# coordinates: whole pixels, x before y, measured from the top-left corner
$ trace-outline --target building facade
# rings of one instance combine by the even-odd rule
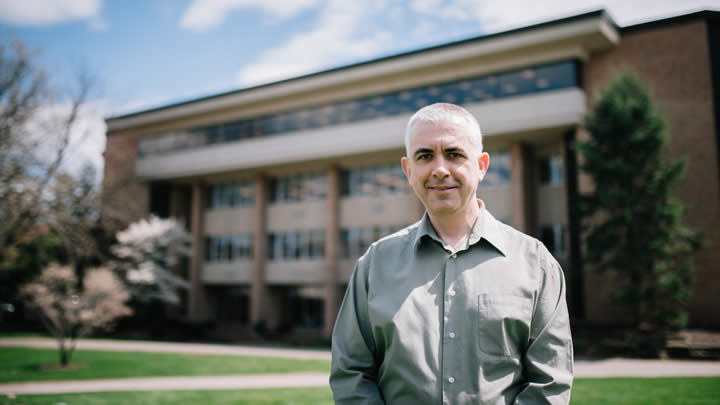
[[[612,307],[607,297],[613,283],[613,275],[586,272],[582,265],[580,225],[575,212],[578,194],[591,186],[578,169],[577,157],[570,145],[583,137],[582,122],[598,93],[615,73],[632,70],[649,84],[672,129],[671,154],[687,157],[687,180],[676,190],[688,208],[687,224],[703,232],[708,245],[696,257],[696,280],[691,310],[691,325],[719,327],[720,251],[712,246],[720,242],[720,165],[718,161],[720,70],[720,12],[702,12],[624,28],[617,27],[605,13],[600,11],[402,54],[283,81],[107,119],[104,186],[107,206],[122,210],[135,219],[151,213],[181,218],[193,234],[193,253],[186,267],[191,286],[187,299],[187,315],[192,321],[212,320],[231,331],[256,330],[270,333],[328,337],[354,263],[372,241],[417,221],[424,211],[400,170],[405,124],[414,111],[435,101],[461,104],[478,118],[490,158],[490,171],[477,192],[497,218],[542,240],[565,268],[572,317],[596,323],[612,323],[622,318],[622,309]]]

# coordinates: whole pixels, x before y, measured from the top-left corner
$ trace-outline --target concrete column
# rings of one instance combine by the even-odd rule
[[[515,143],[511,149],[511,218],[513,226],[517,229],[527,234],[534,236],[537,232],[537,182],[535,168],[535,161],[534,154],[530,146],[520,143]]]
[[[190,289],[189,294],[188,317],[190,321],[198,322],[207,320],[211,318],[211,314],[202,280],[202,267],[204,255],[204,226],[203,222],[205,207],[204,208],[205,197],[204,187],[201,182],[197,181],[192,186],[191,228],[192,240],[192,254],[190,260]]]
[[[339,288],[338,284],[339,258],[338,246],[339,238],[339,209],[340,181],[339,170],[335,167],[329,167],[327,174],[328,179],[327,198],[327,208],[325,230],[326,285],[324,305],[324,316],[323,337],[330,339],[334,325],[339,308]]]
[[[260,322],[267,326],[268,320],[268,309],[267,302],[269,295],[265,281],[265,267],[267,252],[266,221],[267,203],[267,180],[263,175],[259,174],[255,179],[256,185],[254,213],[255,221],[253,229],[253,268],[251,286],[250,315],[251,325],[256,325]]]

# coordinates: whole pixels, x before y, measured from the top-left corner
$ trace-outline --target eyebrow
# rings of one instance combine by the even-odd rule
[[[452,146],[454,147],[449,147],[445,149],[444,148],[444,153],[452,153],[454,152],[465,153],[464,149],[460,147]]]
[[[463,148],[456,146],[451,146],[444,149],[442,153],[460,153],[465,154],[465,152]],[[434,153],[434,150],[429,148],[419,148],[414,152],[413,156],[416,157],[419,155],[426,153]]]
[[[429,148],[419,148],[414,152],[413,156],[416,157],[421,154],[427,153],[431,153],[435,152],[431,149]]]

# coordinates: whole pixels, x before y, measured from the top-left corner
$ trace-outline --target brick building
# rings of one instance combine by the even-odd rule
[[[417,221],[423,212],[400,170],[404,125],[418,107],[441,100],[461,104],[478,118],[491,159],[490,170],[478,193],[496,217],[542,240],[564,267],[568,281],[568,299],[573,317],[593,323],[611,323],[622,318],[622,309],[611,306],[607,297],[613,277],[583,271],[578,221],[573,212],[579,191],[587,187],[587,179],[578,173],[576,157],[569,145],[582,134],[581,121],[610,77],[620,71],[634,71],[647,82],[670,125],[672,154],[687,157],[687,179],[676,190],[688,208],[687,224],[704,233],[708,245],[696,255],[696,278],[691,306],[691,325],[719,328],[720,258],[720,149],[720,13],[707,11],[626,27],[617,27],[605,12],[599,11],[375,60],[295,78],[107,119],[104,188],[115,192],[107,204],[122,208],[132,219],[152,213],[183,218],[193,235],[193,253],[186,270],[192,286],[185,303],[190,320],[214,320],[224,330],[240,333],[259,323],[267,329],[308,336],[328,336],[354,262],[374,239]]]

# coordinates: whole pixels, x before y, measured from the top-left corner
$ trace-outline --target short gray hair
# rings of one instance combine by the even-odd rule
[[[424,107],[419,110],[410,118],[406,127],[405,136],[405,144],[406,154],[410,156],[410,140],[412,131],[417,124],[422,122],[437,124],[443,122],[453,122],[463,126],[469,131],[470,140],[479,155],[483,150],[481,129],[475,117],[465,109],[457,105],[448,103],[436,103]]]

